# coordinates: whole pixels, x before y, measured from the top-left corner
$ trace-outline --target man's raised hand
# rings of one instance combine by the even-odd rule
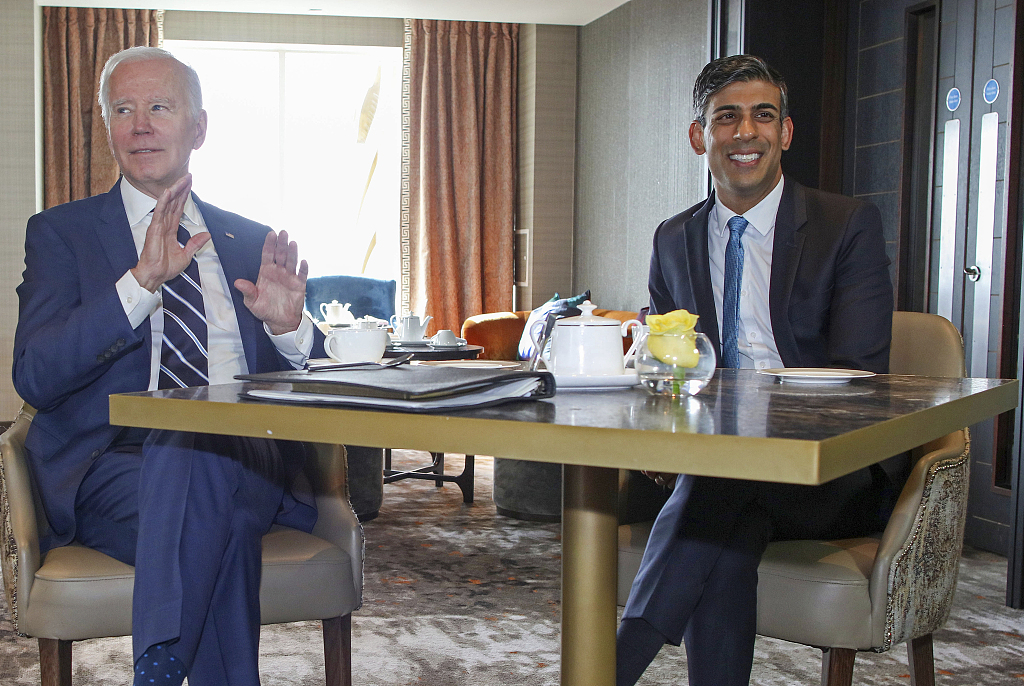
[[[267,235],[263,248],[260,270],[255,284],[243,279],[237,279],[233,284],[243,295],[245,305],[256,317],[267,324],[273,334],[281,334],[296,330],[300,324],[305,298],[305,286],[309,268],[305,260],[299,262],[297,243],[288,241],[288,233],[283,230],[278,234],[271,230]]]
[[[149,291],[155,293],[162,284],[178,275],[186,268],[194,255],[211,237],[207,231],[190,238],[183,249],[177,242],[177,232],[184,206],[191,189],[191,175],[187,174],[162,193],[157,202],[138,263],[131,271],[138,283]]]

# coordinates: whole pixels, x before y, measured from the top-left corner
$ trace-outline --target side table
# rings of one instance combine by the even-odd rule
[[[474,485],[475,455],[466,455],[464,470],[458,475],[448,475],[444,474],[445,456],[443,452],[431,452],[432,462],[422,467],[410,470],[393,470],[391,462],[391,448],[384,449],[384,476],[383,483],[387,484],[406,479],[433,480],[439,489],[446,482],[456,483],[462,493],[464,503],[472,503],[474,498]],[[408,353],[413,354],[412,361],[440,361],[475,360],[484,350],[483,346],[475,345],[463,345],[456,348],[448,348],[440,349],[425,345],[403,345],[389,346],[384,355],[385,359]]]

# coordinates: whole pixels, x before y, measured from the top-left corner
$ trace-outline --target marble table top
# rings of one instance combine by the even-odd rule
[[[837,385],[796,384],[746,370],[718,370],[711,382],[697,397],[677,399],[655,396],[639,387],[610,390],[561,390],[551,399],[439,414],[413,414],[259,402],[238,398],[243,384],[111,396],[111,421],[115,424],[387,447],[400,443],[404,447],[429,451],[490,455],[569,464],[678,472],[812,484],[821,483],[1015,407],[1017,398],[1017,381],[880,375]],[[195,401],[203,402],[202,411],[196,411]]]

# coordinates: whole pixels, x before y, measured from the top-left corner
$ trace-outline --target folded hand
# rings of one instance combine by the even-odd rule
[[[678,475],[673,473],[665,473],[643,470],[642,471],[643,474],[654,481],[657,485],[671,489],[673,488]]]

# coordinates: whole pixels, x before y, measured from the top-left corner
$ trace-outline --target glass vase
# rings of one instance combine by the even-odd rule
[[[641,384],[651,393],[672,396],[694,396],[706,386],[714,374],[717,362],[715,352],[707,336],[702,333],[691,332],[684,334],[661,334],[649,333],[640,344],[635,364]]]

